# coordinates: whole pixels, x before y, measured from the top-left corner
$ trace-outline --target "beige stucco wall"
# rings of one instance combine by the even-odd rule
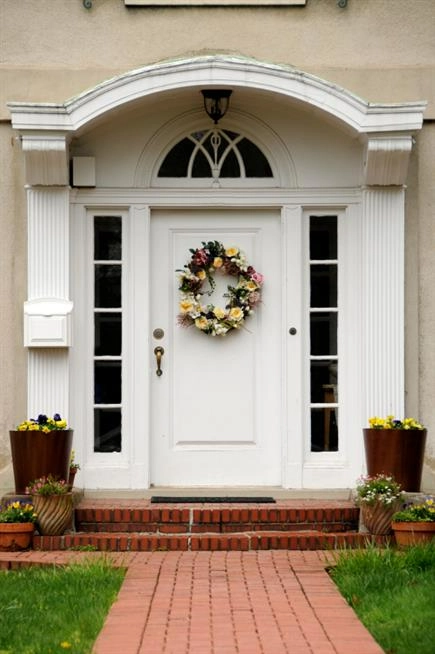
[[[371,102],[429,101],[425,119],[435,119],[435,3],[430,0],[349,0],[347,9],[338,8],[336,0],[308,0],[306,7],[274,8],[125,8],[123,0],[94,0],[92,9],[86,10],[80,0],[1,0],[0,5],[0,302],[3,311],[0,326],[0,372],[3,392],[0,397],[0,488],[11,478],[10,467],[4,468],[8,455],[7,430],[24,416],[26,403],[25,376],[26,353],[22,347],[22,303],[25,298],[26,252],[23,159],[9,124],[8,101],[60,102],[114,76],[157,61],[210,53],[231,53],[274,63],[283,63],[313,74],[344,87]],[[435,268],[433,223],[435,192],[435,123],[426,122],[411,159],[407,196],[406,235],[406,372],[407,412],[421,418],[435,435],[435,406],[432,395],[435,385],[435,346],[432,333],[435,319]],[[427,451],[426,488],[435,488],[435,438],[431,437]],[[420,266],[414,265],[420,253]]]
[[[113,76],[144,65],[162,60],[208,53],[232,53],[275,63],[284,63],[334,82],[371,101],[384,102],[429,99],[431,105],[427,115],[435,116],[435,45],[433,36],[435,28],[435,6],[431,0],[350,0],[346,9],[338,9],[336,0],[308,0],[306,7],[242,8],[181,7],[167,8],[125,8],[123,0],[93,0],[93,8],[87,11],[80,0],[3,0],[0,4],[0,22],[3,34],[0,63],[3,80],[0,90],[0,118],[7,116],[4,100],[61,101]]]
[[[11,473],[9,464],[10,454],[8,431],[26,410],[26,353],[22,346],[22,306],[25,299],[26,279],[26,208],[24,190],[23,160],[21,150],[9,125],[0,124],[0,190],[1,194],[0,209],[0,305],[1,309],[0,334],[0,487],[10,487]]]

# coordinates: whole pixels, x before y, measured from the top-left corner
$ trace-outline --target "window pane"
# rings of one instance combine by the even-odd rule
[[[122,256],[121,245],[121,217],[94,217],[94,260],[121,260]]]
[[[98,356],[110,355],[115,356],[121,354],[121,313],[95,313],[95,355]]]
[[[206,158],[204,154],[200,151],[198,151],[195,156],[194,163],[192,169],[192,177],[199,178],[211,178],[211,171],[209,163]]]
[[[316,313],[311,313],[310,320],[311,354],[316,356],[329,355],[337,355],[337,312],[320,312]]]
[[[337,216],[326,216],[318,217],[312,216],[310,222],[310,260],[333,260],[337,259]]]
[[[95,384],[94,393],[95,397],[94,400],[95,404],[119,404],[121,401],[121,361],[95,361],[94,372],[94,380]]]
[[[172,177],[176,178],[181,177],[186,177],[187,173],[189,160],[195,146],[193,142],[187,138],[185,138],[174,146],[165,158],[159,170],[158,177]]]
[[[336,361],[325,360],[321,361],[317,360],[311,362],[311,403],[338,403],[337,371],[338,365]]]
[[[94,452],[121,452],[121,410],[116,408],[114,409],[99,409],[94,409]]]
[[[246,138],[244,138],[238,143],[238,147],[243,160],[247,177],[272,177],[272,171],[266,158],[257,146]]]
[[[240,177],[240,168],[239,163],[236,156],[233,151],[229,151],[223,162],[222,167],[220,173],[220,177],[225,178],[236,178]]]
[[[95,264],[95,308],[114,308],[121,307],[121,265],[113,265]]]
[[[315,408],[311,410],[311,451],[315,452],[334,451],[338,451],[338,433],[337,424],[338,410],[335,408]]]
[[[311,265],[310,273],[311,275],[311,299],[310,303],[311,307],[337,307],[337,265],[332,264],[330,265]]]

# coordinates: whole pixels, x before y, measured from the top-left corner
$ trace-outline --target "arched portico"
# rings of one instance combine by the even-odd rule
[[[153,212],[163,206],[186,207],[270,207],[276,209],[283,225],[294,215],[299,226],[309,207],[317,207],[317,214],[348,212],[346,224],[355,226],[343,231],[342,243],[347,259],[356,256],[353,285],[344,289],[349,319],[355,323],[361,310],[362,331],[356,343],[349,333],[342,343],[343,356],[356,356],[360,367],[357,390],[348,364],[342,380],[354,388],[341,410],[349,422],[353,412],[357,430],[368,414],[388,411],[402,413],[404,400],[403,339],[403,228],[405,183],[413,133],[421,127],[424,104],[372,105],[340,88],[290,68],[219,55],[153,65],[113,79],[60,105],[10,103],[13,126],[19,131],[25,155],[28,190],[29,246],[29,273],[28,298],[25,308],[25,344],[29,349],[29,413],[37,411],[42,407],[70,416],[71,395],[75,394],[73,415],[80,446],[84,445],[86,425],[80,421],[80,403],[86,401],[86,390],[69,385],[78,362],[72,364],[70,350],[76,317],[70,294],[74,263],[69,262],[71,250],[77,255],[77,247],[70,240],[70,216],[73,199],[69,185],[69,149],[72,136],[78,139],[99,124],[160,96],[170,98],[205,87],[230,88],[252,98],[280,99],[290,108],[303,109],[315,118],[335,126],[360,142],[360,175],[351,188],[340,189],[338,183],[331,189],[294,188],[298,168],[288,156],[288,174],[282,177],[294,182],[275,191],[251,194],[249,200],[240,194],[204,192],[200,198],[194,189],[181,195],[169,190],[144,192],[139,188],[147,165],[141,157],[137,160],[135,191],[120,188],[105,192],[98,188],[80,196],[81,212],[86,207],[112,207],[116,214],[125,209],[149,222]],[[303,474],[304,444],[285,440],[282,450],[283,487],[345,486],[362,465],[358,446],[349,439],[338,456],[311,457]],[[116,487],[142,488],[150,484],[147,444],[132,443],[125,458],[114,468],[125,470],[117,477],[107,459],[104,463]],[[100,486],[100,469],[91,455],[84,483],[91,488]],[[195,124],[196,114],[192,112],[172,119],[173,134],[177,132],[177,123],[186,129]],[[164,125],[154,135],[145,151],[158,153],[164,142]],[[286,148],[279,135],[273,140],[271,131],[270,143],[278,159],[285,160]],[[243,103],[236,110],[239,125],[250,122],[253,135],[256,119],[250,117]],[[137,399],[141,407],[131,411],[125,425],[132,428],[149,401]],[[303,304],[300,294],[301,277],[291,279],[289,294]],[[292,249],[295,236],[292,232],[286,257],[301,257],[297,247]],[[286,345],[288,359],[300,361],[300,350],[295,357],[293,341]],[[290,394],[298,393],[292,378],[286,387]],[[153,367],[147,352],[143,352],[143,366]],[[304,431],[304,417],[298,416],[299,430]],[[265,115],[263,128],[265,142],[268,128]],[[144,225],[138,231],[146,239]],[[44,260],[39,254],[44,243]]]

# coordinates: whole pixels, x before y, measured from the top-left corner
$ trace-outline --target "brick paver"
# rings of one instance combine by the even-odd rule
[[[105,554],[113,558],[115,564],[127,566],[126,578],[94,647],[93,654],[382,654],[382,650],[363,626],[337,590],[324,567],[333,557],[328,552],[269,550],[250,552],[182,551]],[[64,563],[71,559],[102,555],[97,553],[51,552],[27,552],[15,555],[0,552],[0,566],[53,562]]]

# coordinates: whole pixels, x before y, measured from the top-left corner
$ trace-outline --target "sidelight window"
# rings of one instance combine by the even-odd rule
[[[121,391],[122,369],[122,225],[120,216],[95,216],[94,221],[94,452],[120,452],[122,448],[121,425],[122,395]]]
[[[338,365],[338,273],[337,216],[310,216],[309,256],[310,260],[310,391],[311,438],[311,452],[338,451]]]

